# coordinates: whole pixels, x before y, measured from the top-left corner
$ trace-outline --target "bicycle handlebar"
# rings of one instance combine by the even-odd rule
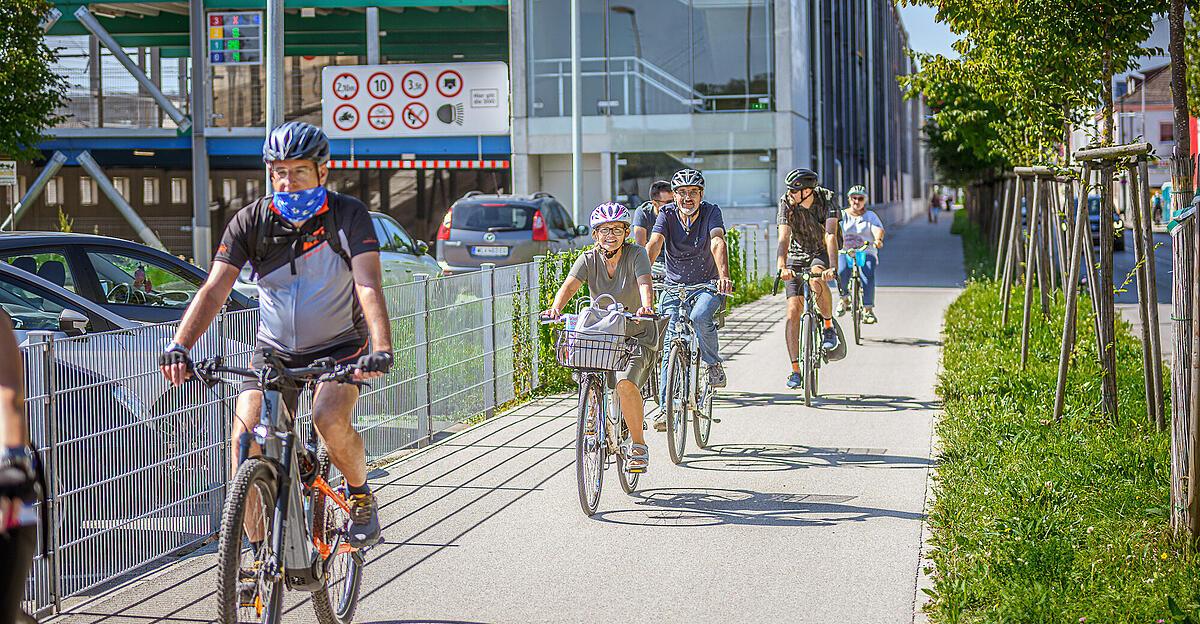
[[[302,383],[314,382],[319,383],[329,382],[346,383],[366,386],[364,382],[354,380],[352,376],[359,371],[359,366],[350,364],[337,364],[335,360],[329,357],[318,359],[311,366],[293,368],[283,367],[277,356],[266,355],[267,367],[274,371],[280,378]],[[249,378],[259,378],[262,374],[261,370],[223,365],[223,356],[216,356],[194,364],[192,371],[199,379],[211,387],[222,381],[216,374],[226,373]]]
[[[656,313],[651,315],[645,315],[633,314],[626,312],[620,313],[627,319],[637,321],[656,321],[667,317]],[[539,323],[543,325],[566,324],[565,314],[555,318],[551,318],[539,313]]]

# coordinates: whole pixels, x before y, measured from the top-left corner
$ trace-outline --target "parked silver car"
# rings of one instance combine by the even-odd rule
[[[483,263],[506,265],[528,262],[538,255],[582,247],[591,243],[587,226],[576,226],[565,208],[550,194],[541,192],[530,195],[487,195],[474,190],[456,201],[446,213],[437,235],[436,257],[447,274],[477,270]]]

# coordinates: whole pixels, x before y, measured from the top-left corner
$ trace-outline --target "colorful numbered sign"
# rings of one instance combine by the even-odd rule
[[[208,12],[208,42],[209,62],[213,65],[256,65],[262,63],[263,51],[263,25],[262,12],[250,11],[246,12]]]

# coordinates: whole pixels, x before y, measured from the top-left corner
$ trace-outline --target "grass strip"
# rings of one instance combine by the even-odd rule
[[[1101,371],[1097,361],[1090,305],[1084,296],[1063,421],[1053,422],[1052,411],[1064,307],[1056,302],[1047,320],[1035,311],[1028,367],[1019,366],[1020,324],[1019,296],[1013,295],[1018,311],[1007,327],[1000,326],[1000,286],[990,281],[972,282],[946,313],[943,367],[938,389],[945,409],[935,428],[939,442],[938,467],[930,516],[934,586],[927,609],[933,622],[1200,622],[1200,561],[1194,549],[1172,536],[1169,524],[1169,435],[1146,423],[1139,347],[1124,321],[1118,329],[1117,343],[1120,420],[1115,425],[1099,413]],[[968,222],[960,227],[968,260],[990,257]]]

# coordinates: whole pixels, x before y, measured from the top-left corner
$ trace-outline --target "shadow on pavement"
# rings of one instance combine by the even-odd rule
[[[893,337],[889,338],[866,338],[864,342],[904,346],[927,347],[941,347],[944,343],[939,340],[933,340],[909,337]]]
[[[818,468],[854,466],[885,466],[891,468],[926,468],[934,463],[931,459],[923,457],[886,455],[887,449],[812,447],[800,445],[751,444],[711,445],[705,454],[687,456],[679,466],[701,470],[729,472],[771,472]]]
[[[910,396],[887,395],[829,394],[814,397],[812,408],[820,410],[831,410],[851,412],[895,412],[913,410],[932,410],[941,409],[941,400],[930,400],[922,401]],[[750,393],[722,392],[717,395],[714,406],[720,408],[731,408],[751,406],[760,407],[784,405],[803,405],[803,398],[800,389],[792,392],[780,393]]]
[[[698,490],[670,489],[652,489],[630,495],[634,508],[596,513],[594,519],[619,524],[691,527],[699,526],[746,525],[799,527],[808,526],[830,526],[847,522],[860,522],[881,518],[894,518],[908,520],[922,520],[925,514],[841,504],[856,498],[852,496],[817,494],[766,493],[743,490],[713,488]]]

